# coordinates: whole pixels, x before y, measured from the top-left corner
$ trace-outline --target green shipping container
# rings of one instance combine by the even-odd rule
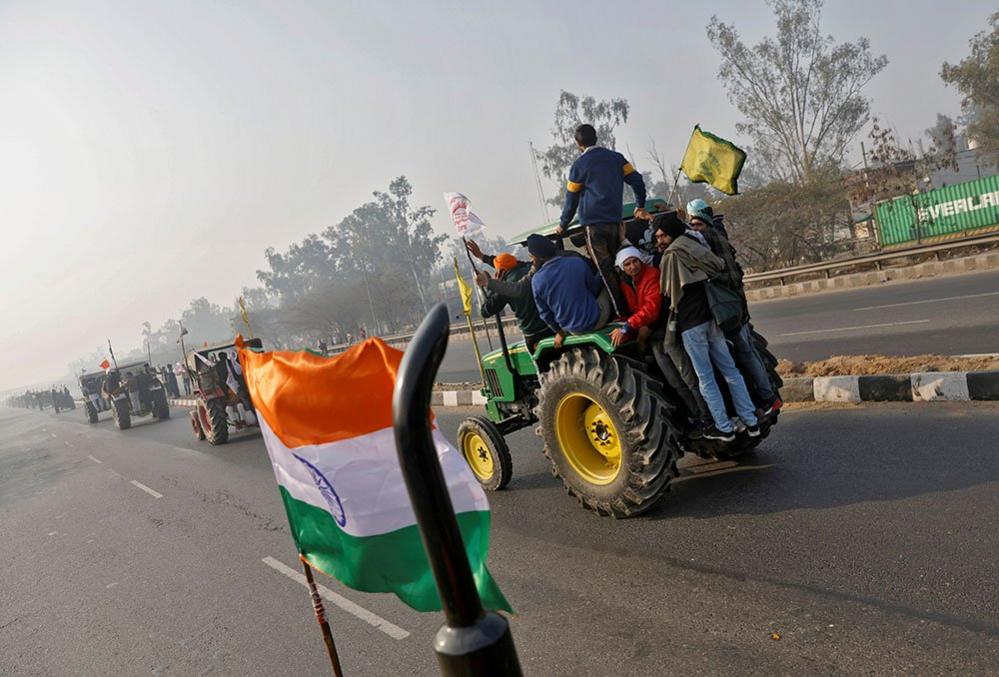
[[[948,186],[923,193],[901,196],[875,205],[875,216],[882,246],[887,247],[920,241],[941,239],[999,227],[999,174],[967,182]]]

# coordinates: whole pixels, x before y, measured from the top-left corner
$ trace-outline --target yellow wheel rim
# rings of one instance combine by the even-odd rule
[[[587,481],[599,485],[609,484],[617,477],[621,469],[622,453],[620,437],[609,414],[596,402],[585,394],[573,393],[562,398],[555,411],[555,432],[563,455],[572,468]]]
[[[462,444],[464,457],[478,480],[487,481],[494,475],[494,463],[492,455],[482,436],[477,433],[471,433],[465,436]]]

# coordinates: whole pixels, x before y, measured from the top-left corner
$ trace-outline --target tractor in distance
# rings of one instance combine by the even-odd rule
[[[113,418],[119,430],[125,430],[131,427],[134,418],[149,416],[157,420],[164,420],[170,418],[170,409],[165,388],[151,369],[148,362],[142,361],[119,365],[115,363],[108,371],[102,391],[110,403]]]
[[[196,406],[190,413],[192,431],[198,440],[208,440],[211,445],[227,444],[231,432],[238,432],[259,426],[236,354],[234,341],[192,349],[186,353],[184,363],[191,378]],[[257,338],[243,340],[243,347],[254,350],[262,350],[262,340]]]

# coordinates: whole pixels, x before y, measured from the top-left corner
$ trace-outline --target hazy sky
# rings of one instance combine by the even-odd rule
[[[559,91],[629,99],[633,111],[617,142],[642,169],[650,139],[675,163],[694,124],[739,141],[733,126],[739,118],[717,80],[718,58],[703,34],[712,12],[737,26],[750,42],[774,29],[764,2],[376,2],[196,2],[0,1],[0,389],[61,376],[70,360],[101,346],[108,337],[124,348],[139,345],[142,321],[158,325],[200,295],[228,305],[244,285],[253,285],[267,245],[279,248],[336,222],[401,173],[410,177],[418,203],[442,208],[442,191],[463,191],[495,233],[507,235],[542,221],[527,144],[546,145]],[[824,29],[841,41],[866,35],[891,64],[867,89],[877,115],[913,139],[934,123],[936,112],[958,113],[958,96],[939,81],[939,64],[966,56],[968,38],[984,27],[995,0],[946,3],[924,0],[832,0],[824,11]],[[434,222],[442,233],[451,227],[440,213]]]

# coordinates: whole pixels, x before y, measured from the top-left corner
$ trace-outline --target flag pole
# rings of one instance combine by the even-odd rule
[[[678,167],[675,177],[673,185],[667,201],[667,205],[672,205],[673,198],[677,191],[679,179],[683,167]],[[677,209],[679,209],[679,205],[677,205]]]
[[[329,624],[326,618],[324,607],[312,574],[312,568],[304,556],[300,554],[300,560],[302,564],[312,601],[314,611],[322,632],[327,651],[330,658],[332,673],[335,677],[343,676],[338,654]]]
[[[485,384],[484,370],[482,363],[481,355],[474,329],[470,312],[464,312],[464,299],[462,299],[463,311],[466,316],[477,364],[479,369],[483,385]],[[457,257],[453,257],[453,261],[456,277],[460,279],[460,272]],[[460,286],[459,284],[459,294],[460,292]]]
[[[468,249],[466,239],[463,234],[461,238],[464,246],[465,252],[473,271],[473,275],[477,275],[479,271],[475,264],[473,259]],[[493,349],[490,332],[488,326],[483,317],[483,325],[487,338],[487,342],[491,352]],[[473,287],[475,290],[476,297],[481,307],[482,300],[480,291],[477,284],[473,282]]]

